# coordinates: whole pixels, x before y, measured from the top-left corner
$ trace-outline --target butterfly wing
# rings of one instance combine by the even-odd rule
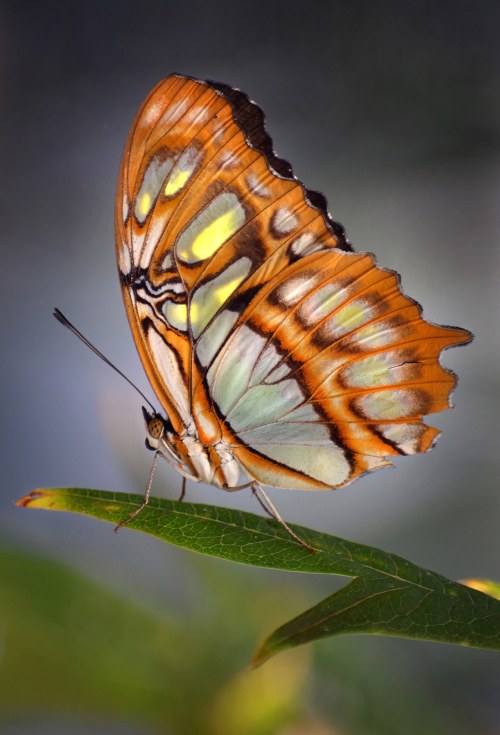
[[[422,320],[418,305],[402,295],[396,275],[375,266],[372,256],[352,253],[341,227],[329,217],[323,197],[304,188],[293,176],[290,165],[275,156],[260,110],[242,93],[225,86],[173,75],[157,85],[139,112],[126,145],[119,181],[116,214],[117,254],[127,312],[139,353],[154,389],[178,435],[194,422],[203,444],[211,446],[224,439],[251,476],[267,484],[312,489],[342,486],[366,470],[388,464],[387,456],[425,451],[431,446],[438,432],[422,423],[422,415],[448,407],[454,376],[440,366],[438,359],[442,348],[470,340],[468,331],[433,326]]]
[[[305,253],[322,247],[350,249],[341,227],[329,217],[323,196],[305,189],[293,176],[289,164],[274,155],[270,138],[264,130],[262,111],[242,93],[226,86],[173,75],[160,82],[143,104],[132,126],[123,155],[118,184],[115,217],[117,256],[125,304],[135,342],[152,386],[179,434],[190,423],[193,377],[192,347],[226,301],[236,290],[241,304],[250,299],[251,293],[295,257],[295,250]],[[301,239],[300,233],[307,225],[308,235]],[[293,229],[295,244],[289,244]]]
[[[419,305],[401,294],[397,274],[377,267],[371,255],[328,251],[311,255],[286,268],[262,288],[237,322],[229,338],[206,366],[208,389],[217,412],[225,417],[226,441],[235,445],[234,454],[251,475],[265,484],[308,489],[324,489],[346,485],[364,472],[390,464],[388,457],[427,451],[440,432],[422,422],[423,415],[450,408],[450,393],[457,379],[438,363],[442,349],[471,340],[468,331],[432,325],[422,319]]]

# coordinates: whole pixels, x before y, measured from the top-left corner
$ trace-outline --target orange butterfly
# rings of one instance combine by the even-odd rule
[[[353,252],[341,226],[330,218],[322,195],[307,189],[293,176],[291,165],[274,154],[261,110],[243,93],[225,85],[172,74],[157,85],[139,110],[126,143],[119,176],[115,217],[117,257],[127,314],[141,360],[167,418],[145,412],[149,444],[186,478],[236,490],[242,474],[254,488],[264,485],[303,490],[325,490],[345,486],[366,471],[390,465],[389,457],[427,451],[440,432],[422,422],[423,415],[448,408],[456,377],[438,363],[442,349],[471,341],[468,330],[433,325],[422,319],[419,305],[401,293],[397,274],[376,266],[372,255]]]

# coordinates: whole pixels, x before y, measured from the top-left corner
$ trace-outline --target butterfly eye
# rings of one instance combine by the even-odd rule
[[[165,430],[165,426],[163,421],[160,417],[156,417],[151,419],[148,423],[147,428],[148,434],[154,439],[160,439],[163,435]]]
[[[145,441],[145,445],[148,450],[153,451],[157,451],[157,449],[151,445],[148,439],[146,437]]]

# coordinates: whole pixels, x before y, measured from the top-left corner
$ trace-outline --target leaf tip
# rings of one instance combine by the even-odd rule
[[[256,649],[252,656],[250,660],[250,665],[251,669],[256,669],[268,661],[274,654],[273,650],[269,647],[267,639]]]
[[[489,579],[477,578],[460,579],[461,584],[488,595],[500,601],[500,583]]]
[[[46,489],[35,489],[18,500],[13,503],[19,507],[24,507],[47,508],[51,507],[50,491]]]

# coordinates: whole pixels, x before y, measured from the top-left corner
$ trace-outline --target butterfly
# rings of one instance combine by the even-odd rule
[[[365,473],[391,464],[390,457],[428,451],[440,431],[423,423],[423,415],[448,409],[456,378],[438,362],[442,349],[469,342],[473,336],[465,329],[437,326],[422,319],[420,306],[401,292],[398,274],[377,266],[372,254],[354,252],[341,226],[329,215],[325,198],[296,180],[290,164],[276,155],[260,108],[240,91],[223,84],[171,74],[153,89],[136,115],[125,146],[118,180],[115,219],[117,261],[127,315],[141,361],[166,416],[144,410],[148,444],[184,477],[230,490],[249,485],[324,491],[345,486]]]

